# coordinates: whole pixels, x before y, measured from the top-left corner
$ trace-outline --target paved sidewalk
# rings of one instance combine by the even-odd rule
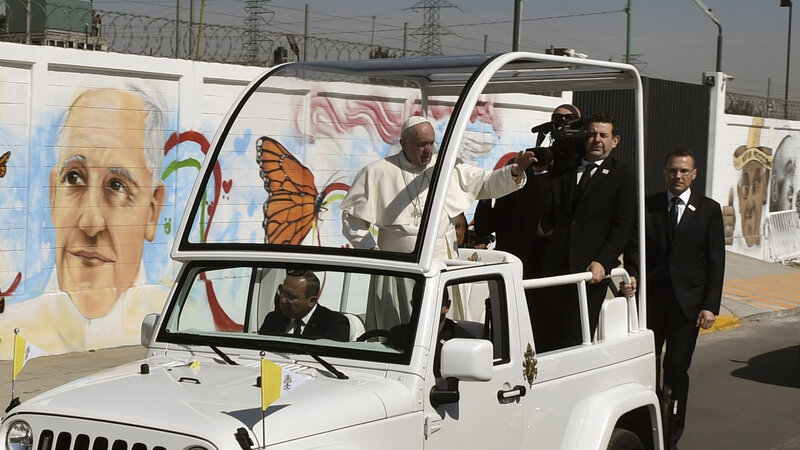
[[[776,315],[800,314],[800,268],[775,264],[729,252],[726,259],[726,269],[721,312],[714,327],[707,333],[737,326],[743,321],[768,320]],[[49,389],[99,371],[143,358],[146,350],[139,345],[111,349],[36,358],[29,361],[16,380],[16,395],[23,401]],[[11,361],[0,361],[0,417],[10,401],[11,381]]]
[[[714,326],[708,332],[716,331],[734,327],[747,320],[762,320],[775,315],[796,314],[800,313],[800,267],[772,263],[731,252],[727,252],[721,311]]]

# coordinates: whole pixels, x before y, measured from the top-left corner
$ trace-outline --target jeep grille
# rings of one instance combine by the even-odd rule
[[[123,423],[72,417],[37,414],[17,414],[14,418],[26,421],[34,432],[34,450],[168,450],[194,448],[201,448],[213,450],[218,448],[207,440],[187,433]]]
[[[85,434],[77,434],[74,438],[70,432],[65,431],[59,432],[57,437],[52,430],[43,430],[38,440],[37,450],[166,450],[165,447],[159,446],[149,447],[145,444],[139,442],[130,444],[126,441],[118,439],[110,441],[108,438],[102,436],[91,438]]]

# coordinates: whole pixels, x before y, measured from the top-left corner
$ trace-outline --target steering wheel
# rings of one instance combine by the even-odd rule
[[[382,329],[374,329],[367,331],[362,334],[356,338],[356,342],[362,342],[374,337],[386,337],[388,338],[391,334],[390,330]]]

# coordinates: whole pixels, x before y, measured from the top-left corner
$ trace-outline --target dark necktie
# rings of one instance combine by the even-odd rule
[[[292,334],[295,336],[299,336],[301,335],[303,322],[301,319],[297,319],[296,321],[295,319],[295,326]]]
[[[680,201],[680,197],[673,197],[671,200],[671,206],[669,210],[669,216],[673,231],[677,227],[678,223],[678,204]]]
[[[591,172],[598,166],[594,163],[586,163],[586,165],[579,181],[577,189],[578,197],[583,193],[589,180],[592,177]]]

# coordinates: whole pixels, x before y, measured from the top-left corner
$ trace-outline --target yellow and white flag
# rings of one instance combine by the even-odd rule
[[[266,410],[268,406],[285,394],[293,390],[305,382],[309,378],[285,369],[278,365],[266,359],[261,359],[261,403],[262,411]]]
[[[17,376],[27,362],[31,359],[45,355],[45,352],[34,345],[26,341],[23,337],[18,334],[15,334],[14,339],[13,364],[13,371],[12,380],[15,380]]]

